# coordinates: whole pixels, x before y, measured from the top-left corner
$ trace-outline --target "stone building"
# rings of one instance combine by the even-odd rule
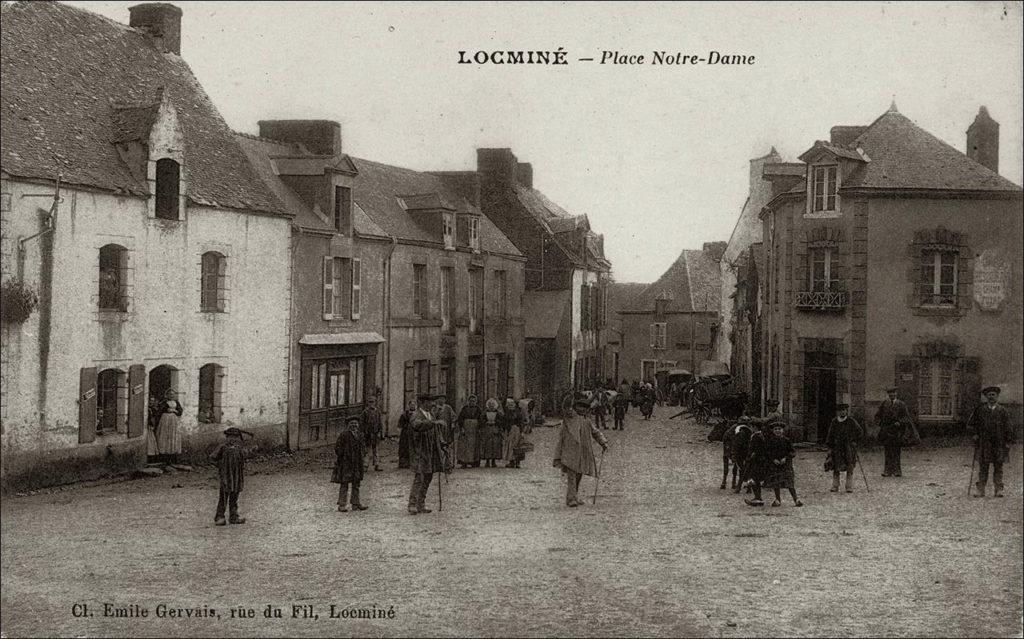
[[[200,453],[230,424],[246,427],[272,443],[283,443],[287,401],[288,262],[290,213],[256,175],[231,132],[180,56],[181,10],[163,3],[132,6],[129,27],[75,7],[53,3],[5,3],[2,8],[2,141],[0,147],[3,281],[38,293],[38,306],[24,321],[14,322],[5,309],[2,345],[2,447],[5,486],[63,482],[139,465],[145,459],[147,404],[171,388],[185,408],[180,427],[186,452]]]
[[[620,282],[609,282],[607,286],[606,311],[608,336],[606,342],[607,347],[610,354],[611,367],[607,376],[617,386],[623,378],[632,381],[637,379],[637,375],[629,372],[622,365],[622,349],[625,337],[623,318],[620,312],[624,309],[629,308],[634,298],[639,295],[648,287],[650,283]]]
[[[762,211],[765,264],[761,280],[763,385],[808,440],[821,440],[838,401],[848,401],[856,418],[871,417],[889,385],[896,384],[925,432],[958,431],[978,401],[981,384],[999,384],[1003,390],[1001,401],[1010,406],[1019,423],[1022,381],[1021,344],[1022,324],[1022,190],[998,174],[998,127],[983,106],[967,132],[966,155],[921,128],[893,107],[868,126],[833,126],[829,141],[818,141],[799,158],[806,166],[805,179],[767,204]]]
[[[622,324],[622,339],[619,371],[624,378],[654,383],[657,372],[663,370],[682,369],[692,374],[698,373],[701,362],[712,359],[712,351],[719,328],[719,312],[721,301],[721,275],[720,262],[726,246],[725,242],[704,243],[702,250],[683,250],[678,258],[660,278],[630,300],[619,312]]]

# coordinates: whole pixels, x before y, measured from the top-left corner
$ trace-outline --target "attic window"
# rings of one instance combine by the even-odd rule
[[[470,216],[468,220],[469,226],[469,245],[472,250],[479,251],[480,247],[479,236],[479,219],[475,216]]]
[[[452,213],[443,213],[443,234],[444,248],[447,250],[455,250],[455,215]]]
[[[838,170],[838,165],[812,166],[811,203],[811,211],[816,213],[825,212],[833,212],[837,210]]]
[[[174,159],[164,158],[156,161],[156,206],[155,213],[157,218],[169,220],[179,220],[179,198],[180,176],[180,166]]]
[[[351,216],[352,206],[351,189],[343,186],[336,186],[335,191],[334,214],[334,225],[337,232],[347,235],[351,234]]]

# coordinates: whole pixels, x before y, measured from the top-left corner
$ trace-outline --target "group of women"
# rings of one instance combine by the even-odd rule
[[[527,437],[530,427],[518,402],[512,398],[506,398],[504,405],[495,398],[491,398],[481,407],[476,396],[471,395],[456,417],[448,405],[443,403],[434,407],[434,418],[445,422],[445,434],[448,441],[453,443],[457,462],[461,468],[496,468],[500,460],[508,468],[520,468],[526,454],[532,447]],[[399,418],[399,468],[407,468],[409,457],[409,424],[412,413],[417,409],[415,403],[410,403],[409,410]]]

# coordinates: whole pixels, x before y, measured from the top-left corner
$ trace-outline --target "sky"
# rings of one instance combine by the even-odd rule
[[[963,151],[966,129],[982,104],[1000,124],[1000,174],[1022,185],[1023,21],[1021,3],[864,2],[820,3],[469,3],[173,2],[183,10],[181,53],[232,129],[256,134],[259,119],[331,119],[342,123],[343,151],[355,156],[419,170],[469,170],[475,168],[477,147],[510,147],[521,161],[533,164],[534,186],[572,213],[587,215],[594,230],[603,234],[616,281],[652,282],[685,250],[729,237],[749,189],[749,159],[766,154],[773,145],[790,162],[837,125],[869,124],[896,102],[899,111],[939,138]],[[459,51],[553,50],[567,51],[568,66],[458,64]],[[650,65],[653,51],[756,56],[753,65]],[[70,2],[127,24],[132,2]],[[645,56],[645,65],[616,65],[577,61],[582,57],[601,58],[603,50]]]

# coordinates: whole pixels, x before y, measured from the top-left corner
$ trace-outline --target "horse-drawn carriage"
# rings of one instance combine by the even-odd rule
[[[707,423],[713,415],[718,414],[726,420],[736,420],[743,414],[748,398],[746,391],[740,387],[740,382],[729,374],[728,368],[724,363],[707,361],[701,363],[700,373],[690,388],[691,410],[697,423]]]

